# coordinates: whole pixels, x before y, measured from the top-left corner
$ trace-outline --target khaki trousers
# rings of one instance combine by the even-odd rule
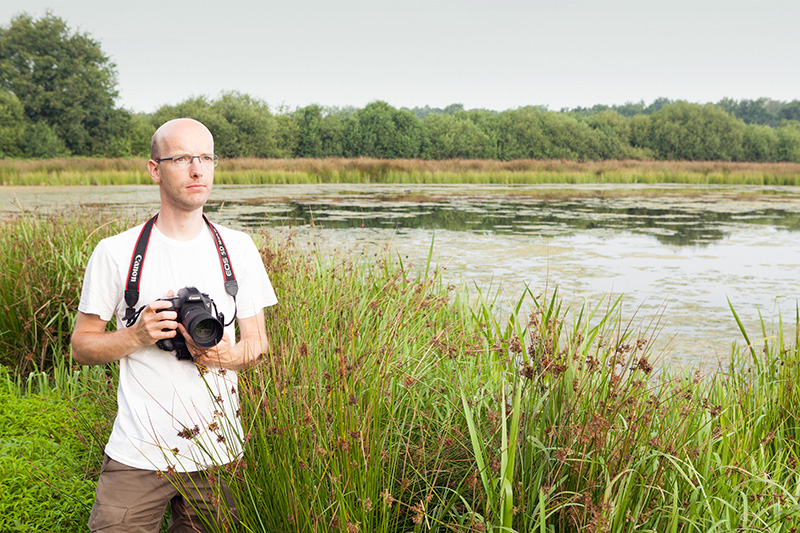
[[[88,523],[90,531],[109,533],[158,533],[168,504],[172,507],[168,531],[172,533],[197,532],[207,532],[206,523],[218,524],[218,528],[210,531],[227,531],[236,514],[231,495],[224,483],[205,472],[164,474],[154,471],[142,470],[124,465],[106,456],[97,485],[96,498]],[[179,494],[178,485],[186,496]]]

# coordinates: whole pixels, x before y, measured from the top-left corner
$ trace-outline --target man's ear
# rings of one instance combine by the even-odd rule
[[[155,183],[160,184],[161,180],[159,166],[157,162],[151,159],[148,162],[148,168],[151,178]]]

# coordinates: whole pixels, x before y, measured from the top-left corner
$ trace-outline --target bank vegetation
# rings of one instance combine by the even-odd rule
[[[233,489],[245,531],[365,532],[446,531],[629,532],[796,531],[800,524],[800,455],[798,317],[743,335],[741,344],[731,348],[730,367],[709,375],[660,367],[650,349],[654,334],[649,317],[622,317],[618,301],[598,302],[567,312],[555,294],[526,289],[511,316],[498,317],[490,294],[471,293],[443,282],[442,269],[433,263],[409,265],[388,254],[371,255],[357,249],[328,256],[295,235],[279,237],[266,231],[254,235],[281,302],[265,317],[271,345],[261,364],[241,375],[243,435],[238,435],[247,450],[242,462],[217,468],[217,477]],[[77,367],[70,361],[67,343],[84,266],[97,240],[136,221],[101,221],[84,211],[49,217],[26,215],[2,222],[0,244],[5,266],[0,272],[0,362],[0,398],[4,407],[0,416],[0,529],[13,531],[80,530],[88,515],[101,454],[114,412],[115,367]]]

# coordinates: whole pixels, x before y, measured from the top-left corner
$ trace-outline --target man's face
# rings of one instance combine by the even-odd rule
[[[181,168],[170,161],[157,162],[150,160],[148,164],[152,179],[160,185],[162,209],[174,209],[180,211],[193,211],[202,207],[207,201],[213,186],[214,166],[202,164],[199,158],[193,158],[188,166]],[[205,127],[193,121],[181,121],[172,126],[161,139],[158,158],[168,158],[185,155],[193,156],[204,154],[213,154],[213,138]]]

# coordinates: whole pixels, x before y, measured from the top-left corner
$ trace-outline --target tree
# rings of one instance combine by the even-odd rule
[[[293,115],[295,121],[298,127],[298,141],[295,156],[300,157],[343,157],[344,125],[347,112],[332,112],[323,108],[319,105],[313,104],[297,110]]]
[[[420,156],[424,142],[424,131],[415,115],[409,111],[398,110],[383,101],[377,101],[369,104],[349,117],[347,137],[348,144],[347,155],[352,156],[364,156],[382,158],[414,158]]]
[[[496,158],[502,160],[525,159],[544,159],[550,148],[550,142],[545,133],[544,120],[544,112],[540,109],[529,106],[513,110],[508,110],[489,117],[485,125],[490,137],[496,139]]]
[[[63,157],[69,155],[69,151],[62,140],[47,123],[42,121],[30,124],[24,130],[21,143],[23,148],[22,153],[23,156],[33,158],[44,158]]]
[[[26,124],[23,105],[15,95],[7,91],[0,89],[0,158],[17,156],[21,154],[21,143]]]
[[[791,120],[800,121],[800,100],[795,100],[783,105],[779,110],[777,114],[780,120]]]
[[[600,159],[623,159],[629,157],[631,153],[630,139],[631,133],[630,121],[615,111],[604,111],[589,117],[584,121],[594,130],[596,141],[596,157]]]
[[[711,104],[701,105],[678,101],[664,106],[650,117],[649,146],[660,159],[675,160],[741,160],[745,125],[742,120],[731,116],[721,109]]]
[[[275,116],[276,126],[276,144],[277,149],[275,157],[286,158],[291,158],[297,152],[300,135],[299,126],[287,112],[280,112]]]
[[[730,114],[735,116],[743,120],[745,124],[755,124],[775,126],[778,121],[774,113],[770,111],[769,106],[770,100],[766,98],[761,98],[754,100],[743,99],[738,102],[729,98],[725,98],[716,105]]]
[[[664,97],[660,97],[655,99],[652,103],[643,110],[643,114],[652,114],[658,111],[665,106],[671,103],[671,101]]]
[[[483,158],[489,149],[489,137],[479,129],[477,125],[460,113],[454,115],[448,114],[430,114],[423,121],[423,126],[426,130],[429,141],[424,150],[423,157],[427,159]]]
[[[750,124],[746,126],[743,141],[743,160],[752,162],[773,161],[777,161],[778,145],[778,137],[774,129],[766,125],[754,124]]]
[[[26,117],[33,123],[43,122],[58,136],[72,153],[82,155],[100,154],[108,144],[109,129],[106,123],[126,119],[113,107],[117,95],[115,66],[101,50],[99,43],[86,34],[71,32],[64,21],[49,13],[37,21],[25,13],[12,19],[9,26],[0,28],[0,86],[14,94],[23,105]]]
[[[276,120],[270,112],[266,103],[249,95],[238,92],[228,92],[221,95],[219,99],[211,104],[212,108],[220,113],[232,127],[235,137],[229,141],[235,144],[237,151],[236,156],[245,157],[275,157],[279,152],[276,139]]]
[[[778,126],[776,130],[778,141],[778,157],[780,161],[800,163],[800,122],[796,121],[782,121]]]

